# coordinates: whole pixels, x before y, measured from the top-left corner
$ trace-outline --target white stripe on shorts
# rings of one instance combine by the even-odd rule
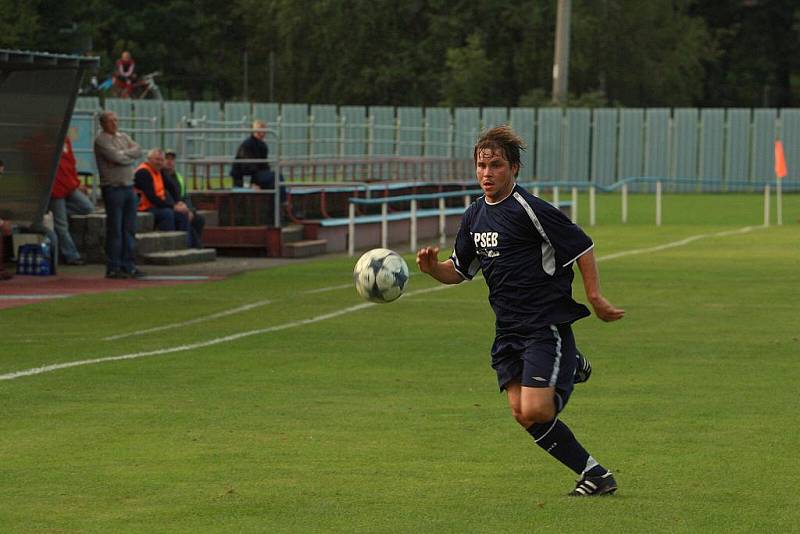
[[[555,386],[557,382],[560,366],[560,361],[562,356],[561,349],[562,343],[560,335],[558,329],[556,325],[550,325],[550,328],[554,335],[556,340],[556,357],[554,363],[553,371],[549,382],[549,386]]]

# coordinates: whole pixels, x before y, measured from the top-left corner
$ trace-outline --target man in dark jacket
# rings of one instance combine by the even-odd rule
[[[260,189],[275,189],[275,174],[267,161],[269,152],[265,141],[267,125],[264,121],[256,120],[252,124],[253,132],[238,148],[235,158],[247,160],[263,160],[263,162],[256,162],[234,163],[230,173],[234,182],[234,187],[240,187]]]
[[[186,185],[184,177],[175,169],[176,151],[169,149],[164,153],[165,159],[164,167],[161,170],[165,188],[171,197],[177,201],[181,202],[187,207],[190,226],[188,238],[188,246],[191,248],[202,248],[202,234],[205,224],[205,219],[202,214],[197,211],[192,204],[191,199],[186,190]]]

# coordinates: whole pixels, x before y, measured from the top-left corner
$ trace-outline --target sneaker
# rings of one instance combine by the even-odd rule
[[[588,381],[590,377],[592,372],[592,368],[591,364],[587,358],[578,351],[576,353],[577,362],[576,363],[576,369],[574,379],[575,384],[584,382]]]
[[[609,471],[601,476],[597,476],[593,477],[584,475],[578,479],[575,489],[568,494],[570,496],[591,496],[612,495],[618,488],[612,473]]]
[[[124,273],[126,278],[139,279],[140,279],[144,278],[148,276],[147,273],[144,272],[134,267],[133,270]]]
[[[127,274],[121,271],[115,270],[110,270],[106,272],[105,277],[109,279],[126,279],[128,278]]]
[[[81,266],[85,265],[85,261],[82,258],[78,257],[79,258],[68,259],[64,261],[64,264],[71,266]]]

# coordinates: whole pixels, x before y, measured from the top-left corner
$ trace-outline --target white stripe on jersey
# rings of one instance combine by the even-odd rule
[[[541,246],[542,260],[542,267],[544,272],[552,276],[555,272],[555,252],[553,247],[538,218],[535,214],[532,208],[519,192],[515,191],[512,195],[524,209],[544,241]]]
[[[470,264],[465,271],[463,266],[462,266],[461,262],[457,255],[455,249],[450,258],[453,262],[456,272],[463,278],[467,280],[472,280],[477,273],[480,268],[480,263],[477,256]]]

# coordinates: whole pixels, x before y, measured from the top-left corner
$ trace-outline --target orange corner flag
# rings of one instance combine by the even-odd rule
[[[784,178],[787,174],[787,170],[782,141],[775,141],[775,173],[777,178],[780,179]]]

